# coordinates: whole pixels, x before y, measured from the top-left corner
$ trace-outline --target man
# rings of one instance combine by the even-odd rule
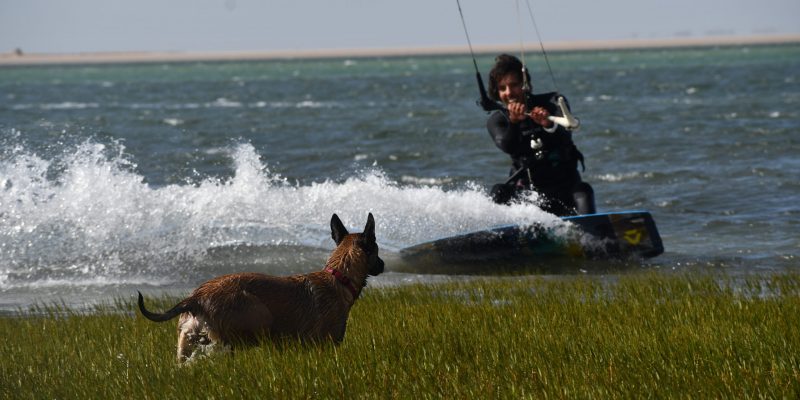
[[[503,103],[506,109],[493,112],[487,122],[487,128],[497,147],[512,157],[512,177],[507,183],[495,185],[492,189],[492,197],[495,202],[505,204],[518,199],[525,191],[534,190],[540,195],[542,210],[561,216],[595,213],[594,194],[590,185],[582,181],[577,168],[579,160],[583,165],[583,157],[574,144],[571,131],[553,123],[547,117],[560,114],[555,100],[559,95],[555,93],[532,95],[526,84],[530,79],[520,60],[513,56],[502,54],[495,59],[496,63],[490,73],[488,90],[490,98]]]

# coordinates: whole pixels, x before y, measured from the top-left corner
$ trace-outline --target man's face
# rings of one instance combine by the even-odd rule
[[[499,79],[497,86],[499,99],[505,104],[507,105],[514,102],[523,103],[524,101],[524,97],[523,84],[517,76],[517,74],[508,74]]]

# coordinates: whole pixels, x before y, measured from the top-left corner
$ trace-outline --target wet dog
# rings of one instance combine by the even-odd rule
[[[292,337],[310,341],[332,340],[338,343],[343,340],[349,311],[365,286],[368,275],[377,275],[384,271],[384,263],[378,256],[374,218],[370,212],[363,233],[350,234],[335,213],[331,219],[331,235],[337,246],[330,256],[323,270],[307,274],[279,277],[256,273],[240,273],[220,276],[203,283],[186,298],[169,310],[161,314],[150,312],[145,308],[143,296],[139,292],[138,305],[143,316],[152,321],[163,322],[179,316],[177,354],[178,362],[182,363],[191,358],[196,350],[220,345],[226,348],[238,345],[253,345],[266,338]]]

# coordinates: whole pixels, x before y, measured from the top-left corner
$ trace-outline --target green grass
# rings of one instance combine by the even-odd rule
[[[83,314],[53,304],[14,318],[0,318],[0,398],[160,399],[169,398],[476,398],[800,398],[800,272],[738,279],[723,276],[648,273],[625,275],[611,280],[594,277],[508,277],[453,284],[406,286],[367,290],[351,312],[346,338],[339,347],[329,344],[303,345],[293,342],[272,343],[202,359],[186,368],[175,366],[176,321],[156,325],[134,313],[133,298]],[[163,309],[176,299],[160,299],[153,309]]]

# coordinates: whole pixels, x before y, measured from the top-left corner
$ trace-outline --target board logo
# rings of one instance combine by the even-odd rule
[[[641,241],[643,235],[641,230],[639,229],[629,229],[631,230],[626,230],[623,237],[629,244],[634,245],[638,245]]]

